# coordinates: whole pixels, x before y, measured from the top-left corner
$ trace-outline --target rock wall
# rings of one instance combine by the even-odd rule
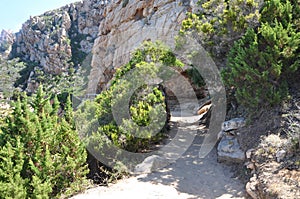
[[[24,23],[20,32],[16,34],[16,41],[14,46],[15,48],[14,54],[22,58],[22,59],[37,63],[44,71],[57,74],[67,69],[70,65],[70,61],[74,53],[73,51],[80,51],[82,54],[91,52],[94,40],[98,33],[98,28],[103,16],[104,7],[106,6],[104,2],[100,0],[85,0],[80,2],[70,4],[58,9],[47,12],[39,16],[32,17]],[[77,52],[76,56],[78,56],[78,52]]]
[[[20,58],[25,61],[33,62],[40,69],[47,73],[58,74],[67,71],[70,66],[80,66],[87,54],[93,52],[92,69],[89,78],[88,93],[92,93],[99,92],[106,87],[108,82],[112,77],[116,69],[126,63],[130,60],[130,53],[141,44],[144,40],[160,40],[172,47],[174,44],[174,38],[178,33],[181,26],[181,22],[185,19],[187,10],[193,10],[196,0],[115,0],[110,1],[106,0],[83,0],[83,1],[70,4],[58,9],[47,12],[39,16],[32,17],[24,23],[20,32],[16,33],[16,38],[13,47],[12,54]],[[34,81],[36,68],[30,74],[27,83],[27,92],[33,92],[38,84]]]
[[[105,8],[103,14],[104,18],[101,22],[99,28],[99,34],[94,44],[93,49],[92,70],[89,78],[88,93],[93,93],[98,92],[105,88],[108,82],[112,77],[116,69],[126,63],[130,60],[130,52],[142,44],[141,43],[146,40],[160,40],[169,45],[174,46],[174,38],[177,34],[183,20],[186,16],[185,14],[188,9],[192,9],[191,2],[189,1],[177,0],[147,0],[143,1],[139,0],[132,1],[124,0],[117,0],[112,2]]]

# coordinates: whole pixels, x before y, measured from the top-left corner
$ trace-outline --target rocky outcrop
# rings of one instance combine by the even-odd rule
[[[79,67],[87,54],[93,51],[92,68],[89,79],[88,93],[97,93],[107,86],[108,81],[111,79],[116,69],[128,62],[130,58],[130,53],[141,44],[144,40],[160,40],[172,47],[175,43],[174,38],[177,34],[181,26],[181,22],[185,19],[187,10],[193,9],[196,0],[160,0],[134,1],[118,0],[114,1],[102,0],[83,0],[83,1],[70,4],[58,9],[47,12],[39,16],[32,17],[24,23],[20,32],[16,33],[16,40],[14,44],[12,53],[15,57],[19,57],[24,61],[28,61],[34,63],[36,69],[41,70],[46,73],[57,74],[65,72],[72,66]],[[30,81],[27,81],[27,91],[30,92],[37,86],[34,82],[38,73],[35,69],[30,75]]]
[[[0,57],[7,58],[10,53],[12,49],[12,45],[15,39],[15,35],[11,31],[7,30],[2,30],[0,34]]]
[[[92,70],[89,79],[88,92],[93,93],[106,87],[107,83],[112,77],[116,69],[129,61],[131,52],[140,45],[144,40],[160,40],[169,45],[170,46],[174,46],[174,38],[177,34],[185,15],[186,11],[191,8],[190,1],[162,0],[134,1],[118,0],[108,5],[104,10],[105,19],[100,23],[98,36],[94,43],[93,50]]]
[[[70,65],[70,59],[74,62],[80,53],[84,59],[84,54],[90,52],[94,41],[98,33],[98,27],[103,17],[103,12],[105,5],[102,0],[87,0],[70,4],[56,10],[49,11],[39,16],[32,17],[24,23],[21,30],[16,35],[15,49],[14,53],[25,60],[37,63],[44,71],[56,74],[66,70]],[[74,51],[76,51],[76,56],[74,56]]]

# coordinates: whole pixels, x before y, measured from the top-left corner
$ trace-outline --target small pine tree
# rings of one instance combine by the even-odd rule
[[[258,24],[260,4],[262,0],[248,0],[244,1],[238,0],[198,0],[198,8],[196,12],[187,14],[187,18],[183,20],[180,32],[180,35],[190,35],[196,39],[209,52],[210,52],[214,60],[218,67],[223,67],[224,60],[229,50],[237,39],[241,38],[249,27],[256,27]],[[180,43],[180,36],[177,41]]]
[[[13,198],[51,198],[60,196],[62,194],[69,194],[80,189],[85,184],[86,180],[85,176],[88,171],[86,163],[87,154],[84,146],[81,142],[74,126],[70,98],[68,98],[64,116],[58,117],[59,102],[55,96],[52,106],[49,99],[40,86],[35,97],[31,98],[24,96],[14,104],[14,110],[7,120],[7,124],[1,127],[0,141],[0,157],[1,161],[0,168],[0,183],[2,191],[0,191],[0,198],[4,198],[14,196]],[[21,195],[15,195],[18,188]]]
[[[253,29],[249,29],[243,37],[235,43],[228,56],[228,67],[222,71],[222,76],[224,81],[228,87],[234,87],[236,90],[236,96],[238,101],[245,106],[254,109],[261,106],[277,105],[287,94],[287,84],[288,80],[293,78],[293,73],[298,70],[300,61],[299,57],[300,49],[300,42],[299,19],[299,5],[297,1],[273,0],[266,0],[261,12],[261,24],[257,31]]]
[[[1,146],[0,151],[0,198],[26,198],[27,194],[27,190],[28,180],[21,177],[21,173],[23,170],[25,153],[24,155],[24,145],[19,138],[13,143],[8,142],[3,146]]]

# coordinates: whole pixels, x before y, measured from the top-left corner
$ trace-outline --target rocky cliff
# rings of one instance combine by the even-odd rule
[[[55,74],[59,74],[66,71],[71,67],[78,68],[87,55],[92,51],[93,55],[92,62],[92,68],[89,79],[88,93],[94,93],[103,89],[114,73],[115,69],[129,61],[131,52],[145,40],[160,40],[169,45],[174,45],[174,37],[177,33],[185,16],[186,11],[193,8],[194,1],[186,0],[153,0],[139,1],[117,0],[113,1],[93,0],[86,0],[79,2],[70,4],[58,9],[47,12],[39,16],[32,17],[24,23],[20,32],[16,33],[11,53],[11,57],[19,57],[24,61],[32,63],[36,66],[28,76],[27,91],[32,92],[36,86],[31,83],[35,76],[36,69],[42,70],[46,73]]]
[[[117,0],[108,5],[104,10],[103,15],[106,17],[100,22],[99,29],[99,34],[95,41],[93,48],[92,70],[90,75],[90,79],[88,87],[88,93],[94,93],[103,89],[111,78],[117,68],[128,62],[130,58],[130,52],[142,44],[141,43],[146,40],[160,40],[169,45],[174,46],[174,38],[177,34],[182,22],[185,18],[187,10],[192,9],[193,1],[177,0],[159,0],[133,1]]]
[[[21,57],[26,60],[37,63],[41,67],[47,72],[54,73],[60,73],[68,68],[72,59],[73,64],[77,64],[84,55],[90,52],[93,45],[93,42],[98,33],[98,27],[103,17],[103,11],[105,6],[104,2],[97,0],[87,0],[76,3],[70,4],[56,10],[49,11],[39,16],[32,17],[24,23],[20,32],[16,34],[16,41],[14,45],[14,54]]]

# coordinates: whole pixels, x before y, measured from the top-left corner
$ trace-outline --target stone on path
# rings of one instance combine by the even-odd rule
[[[134,174],[149,173],[150,173],[158,169],[160,169],[168,165],[169,164],[168,160],[164,158],[157,155],[153,155],[148,157],[144,159],[144,161],[136,166],[134,170]]]

